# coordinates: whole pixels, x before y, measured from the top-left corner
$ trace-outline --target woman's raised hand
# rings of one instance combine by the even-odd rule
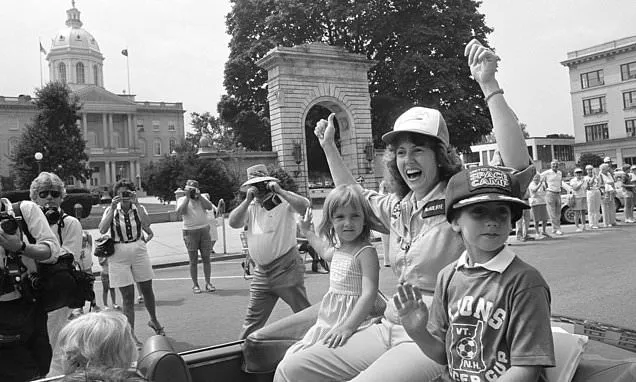
[[[495,80],[495,73],[497,70],[497,63],[500,59],[493,51],[485,47],[476,39],[473,39],[466,45],[464,53],[467,58],[471,73],[474,78],[480,85],[484,85],[491,81]]]
[[[335,118],[335,113],[331,113],[327,120],[322,119],[317,122],[314,132],[318,139],[321,147],[325,147],[326,144],[331,144],[335,142],[335,128],[333,122],[334,116]]]

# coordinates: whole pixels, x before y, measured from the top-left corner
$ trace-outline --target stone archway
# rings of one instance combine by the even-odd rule
[[[367,72],[375,63],[362,55],[349,53],[342,48],[316,42],[289,48],[279,47],[272,49],[256,64],[268,71],[268,99],[270,111],[272,150],[277,152],[280,166],[294,177],[302,193],[307,194],[308,168],[304,125],[309,110],[316,105],[322,106],[335,113],[340,127],[341,153],[346,165],[356,177],[362,176],[366,187],[376,187],[372,166],[366,161],[369,154],[364,152],[372,141],[370,103]]]

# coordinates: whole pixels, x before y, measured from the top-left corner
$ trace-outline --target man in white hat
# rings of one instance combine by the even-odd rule
[[[562,235],[563,233],[560,226],[561,212],[561,202],[560,195],[562,187],[566,189],[571,188],[563,180],[563,173],[558,169],[559,163],[555,158],[551,163],[551,168],[541,173],[541,178],[546,182],[546,201],[548,212],[551,222],[553,234],[558,235]]]
[[[239,339],[243,339],[256,330],[264,326],[279,298],[286,302],[295,313],[310,306],[304,284],[304,262],[297,249],[296,230],[296,213],[303,214],[310,205],[309,199],[281,188],[278,179],[270,176],[265,165],[260,164],[247,168],[247,180],[241,187],[241,191],[246,192],[246,198],[229,214],[229,225],[233,228],[241,229],[245,227],[250,255],[256,264],[250,287],[250,297],[247,312]]]

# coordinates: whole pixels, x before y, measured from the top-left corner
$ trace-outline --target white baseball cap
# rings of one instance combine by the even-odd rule
[[[608,163],[612,162],[611,158],[608,156],[606,156],[603,161],[604,163]]]
[[[390,143],[401,133],[410,133],[421,134],[433,137],[442,142],[445,146],[449,146],[449,133],[443,117],[438,110],[422,107],[413,107],[400,115],[396,121],[392,131],[387,133],[382,136],[382,140],[386,143]]]

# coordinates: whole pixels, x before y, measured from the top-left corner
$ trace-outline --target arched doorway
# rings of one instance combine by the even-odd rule
[[[331,112],[335,113],[341,154],[347,166],[355,176],[365,180],[365,186],[376,187],[372,165],[368,164],[366,150],[371,143],[372,136],[371,129],[370,98],[368,87],[367,71],[374,63],[363,55],[348,53],[342,48],[319,43],[290,47],[276,47],[256,63],[268,71],[268,98],[270,109],[272,148],[278,155],[279,165],[295,178],[301,192],[308,196],[309,185],[317,179],[326,179],[328,169],[317,140],[313,135],[313,127],[317,120],[328,117]]]

